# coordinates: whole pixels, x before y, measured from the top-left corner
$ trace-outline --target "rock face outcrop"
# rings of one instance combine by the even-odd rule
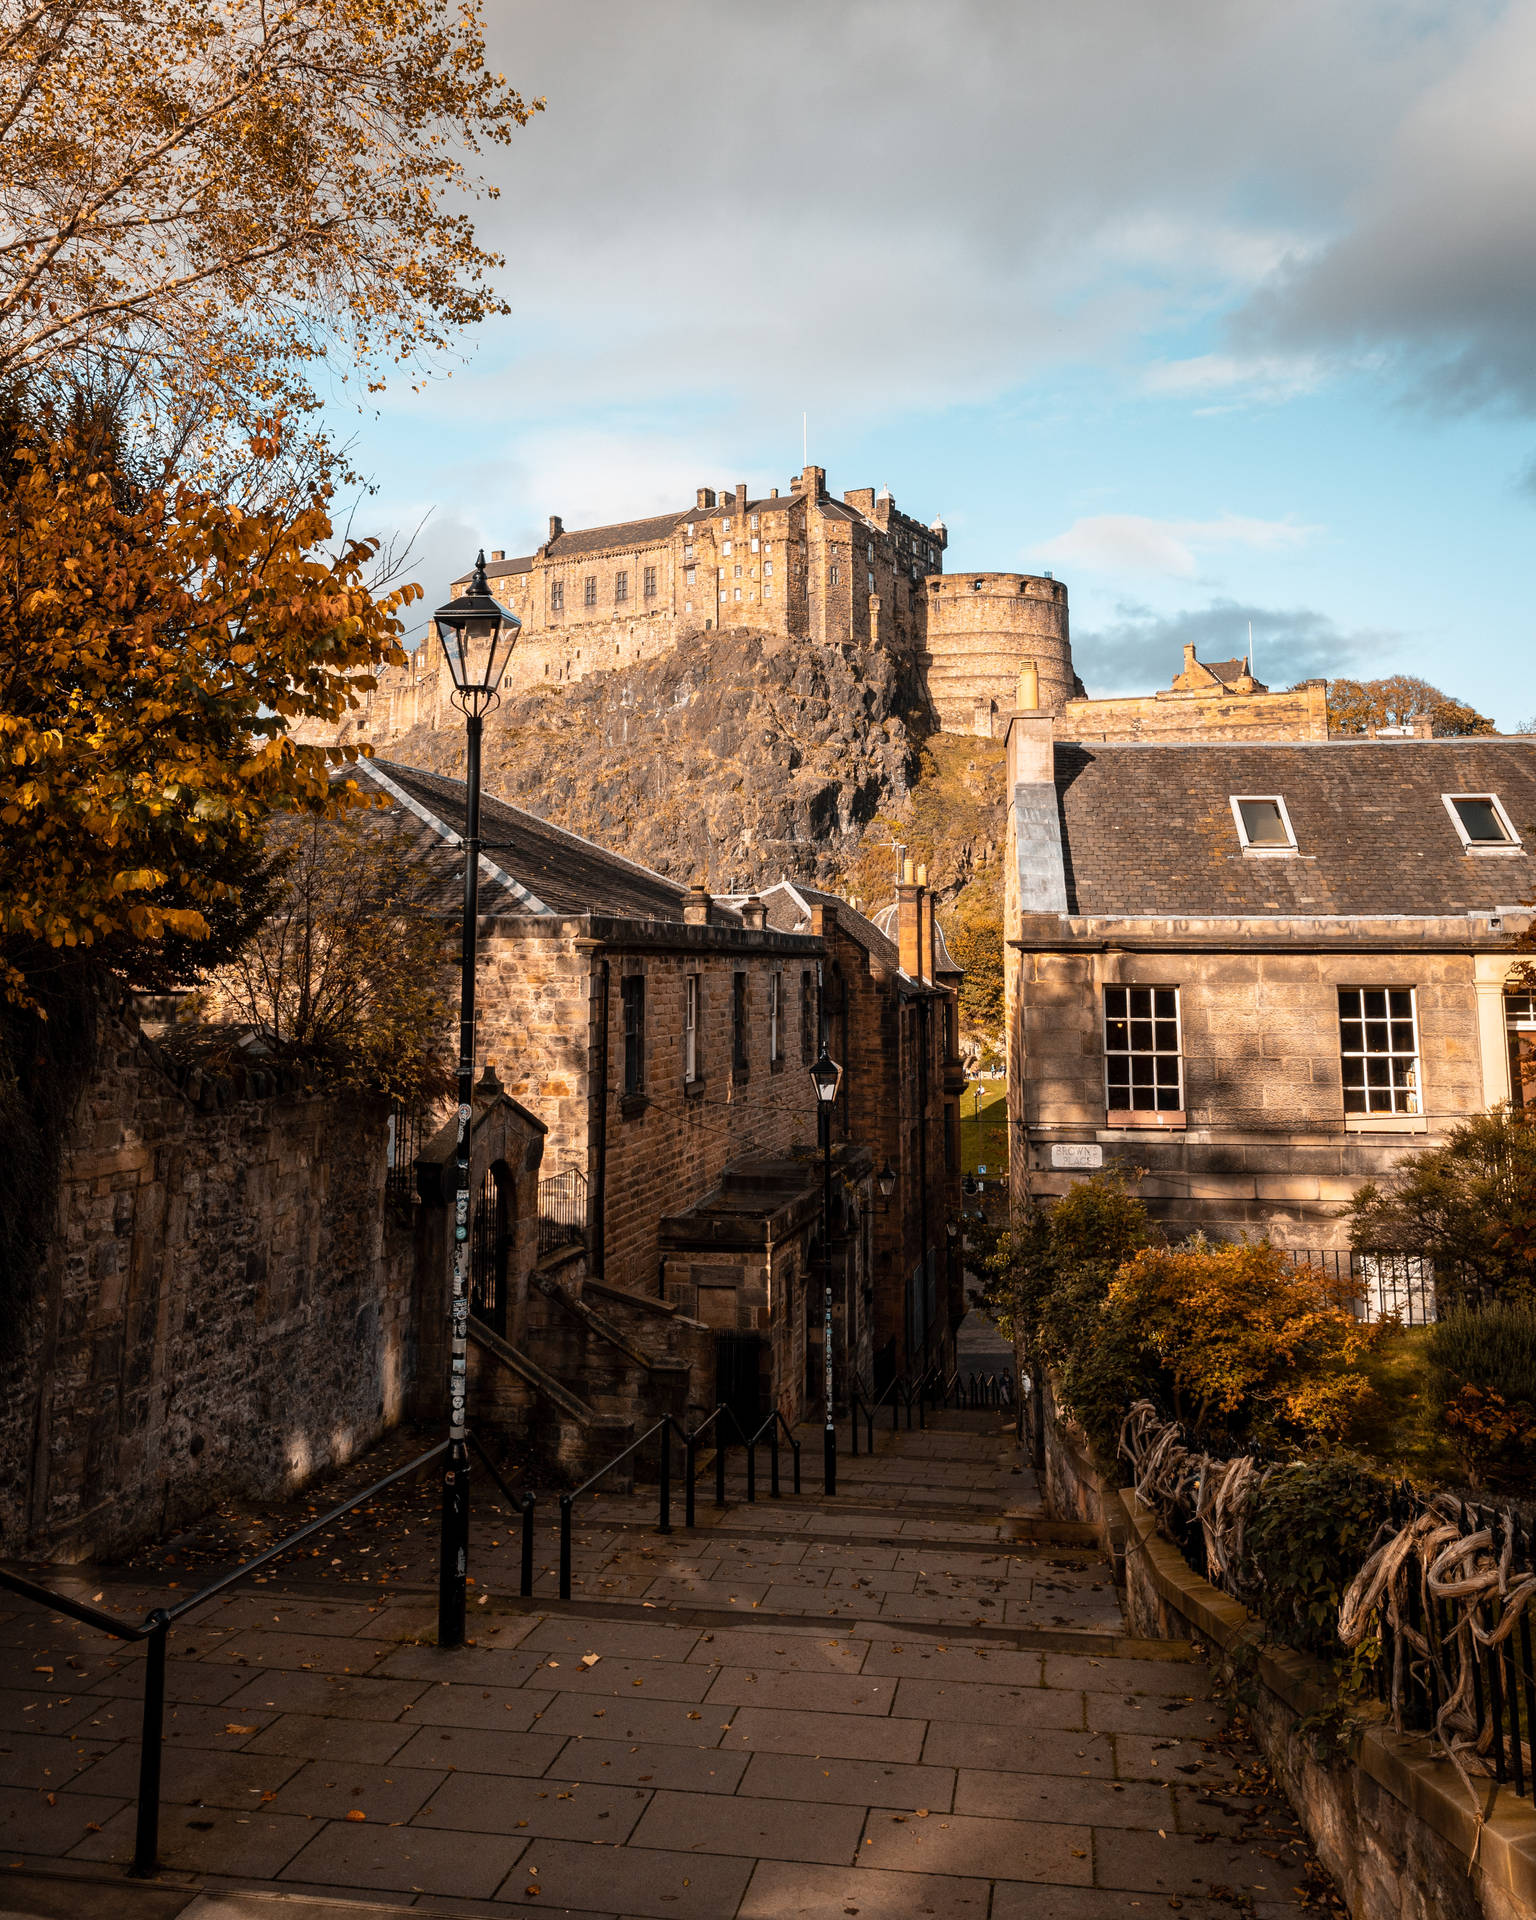
[[[489,792],[676,878],[703,877],[714,892],[753,888],[787,876],[818,884],[834,883],[854,861],[864,829],[879,815],[903,808],[917,769],[922,694],[909,669],[885,652],[726,628],[700,636],[664,656],[507,701],[485,722],[484,780]],[[462,774],[463,734],[421,727],[389,744],[387,757],[453,775]]]

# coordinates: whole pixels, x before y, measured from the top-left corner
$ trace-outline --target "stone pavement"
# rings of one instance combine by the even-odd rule
[[[1097,1920],[1177,1911],[1191,1917],[1292,1914],[1313,1873],[1284,1804],[1267,1796],[1191,1648],[1126,1638],[1108,1571],[1077,1533],[1045,1524],[1010,1433],[996,1414],[942,1415],[924,1432],[881,1432],[873,1459],[845,1460],[836,1502],[803,1495],[700,1510],[695,1534],[655,1535],[653,1504],[610,1501],[580,1527],[580,1594],[569,1606],[504,1598],[493,1573],[467,1650],[438,1652],[429,1593],[301,1586],[237,1590],[176,1632],[169,1671],[160,1884],[143,1888],[119,1878],[132,1843],[141,1655],[16,1601],[0,1624],[0,1910],[83,1920],[359,1920],[371,1910],[481,1916],[531,1910],[597,1920],[897,1920]],[[89,1583],[85,1595],[136,1613],[156,1595]]]

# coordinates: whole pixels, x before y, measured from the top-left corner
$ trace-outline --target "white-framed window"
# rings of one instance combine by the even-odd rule
[[[756,532],[760,523],[758,514],[755,513],[750,516],[750,527],[753,532]]]
[[[740,579],[743,575],[743,569],[741,564],[735,564],[733,568],[733,577]]]
[[[693,1083],[698,1078],[699,1062],[699,1048],[698,1041],[700,998],[700,976],[694,972],[685,976],[685,996],[683,1030],[683,1075],[685,1083]]]
[[[760,541],[756,538],[752,538],[750,542],[750,552],[757,553],[760,547]]]
[[[684,530],[686,539],[691,541],[694,537],[695,527],[694,523],[686,523]]]
[[[763,599],[766,600],[772,597],[772,586],[770,584],[763,587]]]
[[[1526,852],[1498,795],[1485,794],[1449,794],[1441,796],[1466,852],[1473,854],[1519,854]]]
[[[694,585],[696,580],[696,569],[690,565],[685,571],[685,583],[690,587]]]
[[[732,521],[730,516],[724,516],[722,522],[722,532],[727,533],[731,532]]]
[[[734,590],[734,599],[741,602],[743,595],[742,588],[738,586]]]
[[[685,602],[685,612],[690,613],[693,611],[693,602],[690,600]]]
[[[733,546],[730,540],[723,541],[722,550],[723,554],[729,556],[733,550]]]
[[[763,563],[763,574],[765,578],[771,577],[773,573],[773,564],[770,560]]]
[[[1184,1109],[1179,989],[1169,986],[1107,986],[1103,989],[1107,1108],[1112,1112],[1178,1112]]]
[[[875,576],[872,570],[867,573],[867,590],[870,595],[873,595],[875,591]]]
[[[837,564],[833,563],[828,570],[828,580],[829,584],[835,586],[840,584],[840,570]]]
[[[693,546],[686,544],[683,557],[685,564],[691,564],[695,558]]]
[[[872,563],[874,556],[874,544],[872,540],[866,543],[867,549],[867,561]]]
[[[780,1059],[780,1024],[782,981],[782,974],[776,971],[769,975],[768,992],[769,1059],[771,1064],[777,1064]]]
[[[1414,989],[1410,987],[1351,987],[1338,989],[1342,1075],[1346,1115],[1418,1115],[1422,1113],[1420,1062]]]
[[[1230,797],[1230,804],[1243,852],[1259,855],[1289,855],[1297,852],[1297,844],[1284,798],[1277,795],[1235,795]]]

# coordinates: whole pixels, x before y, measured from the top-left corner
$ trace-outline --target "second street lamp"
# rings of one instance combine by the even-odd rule
[[[439,608],[433,616],[453,682],[451,698],[466,716],[467,740],[457,1125],[457,1187],[454,1206],[450,1315],[449,1446],[442,1482],[438,1645],[459,1648],[465,1640],[469,1503],[468,1499],[467,1360],[471,1218],[470,1163],[473,1094],[482,728],[484,715],[498,703],[501,681],[521,624],[490,595],[483,551],[479,552],[468,592]]]
[[[828,1496],[836,1493],[836,1435],[834,1409],[833,1330],[833,1298],[831,1252],[832,1175],[831,1170],[831,1118],[842,1076],[842,1067],[830,1059],[824,1042],[810,1073],[817,1102],[818,1132],[823,1160],[822,1251],[824,1291],[824,1355],[823,1359],[825,1402],[824,1457],[824,1490]]]

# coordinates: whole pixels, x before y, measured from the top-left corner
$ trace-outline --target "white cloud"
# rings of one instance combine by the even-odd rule
[[[1250,402],[1277,403],[1315,391],[1327,376],[1326,362],[1316,353],[1244,356],[1227,353],[1211,353],[1181,360],[1154,363],[1143,376],[1143,389],[1153,394],[1230,403]]]
[[[1284,550],[1299,546],[1322,529],[1287,520],[1265,520],[1226,513],[1213,520],[1162,520],[1136,515],[1102,515],[1083,518],[1036,549],[1041,557],[1087,571],[1144,575],[1149,573],[1184,579],[1196,578],[1201,570],[1200,555],[1212,549],[1236,547],[1264,551]]]

